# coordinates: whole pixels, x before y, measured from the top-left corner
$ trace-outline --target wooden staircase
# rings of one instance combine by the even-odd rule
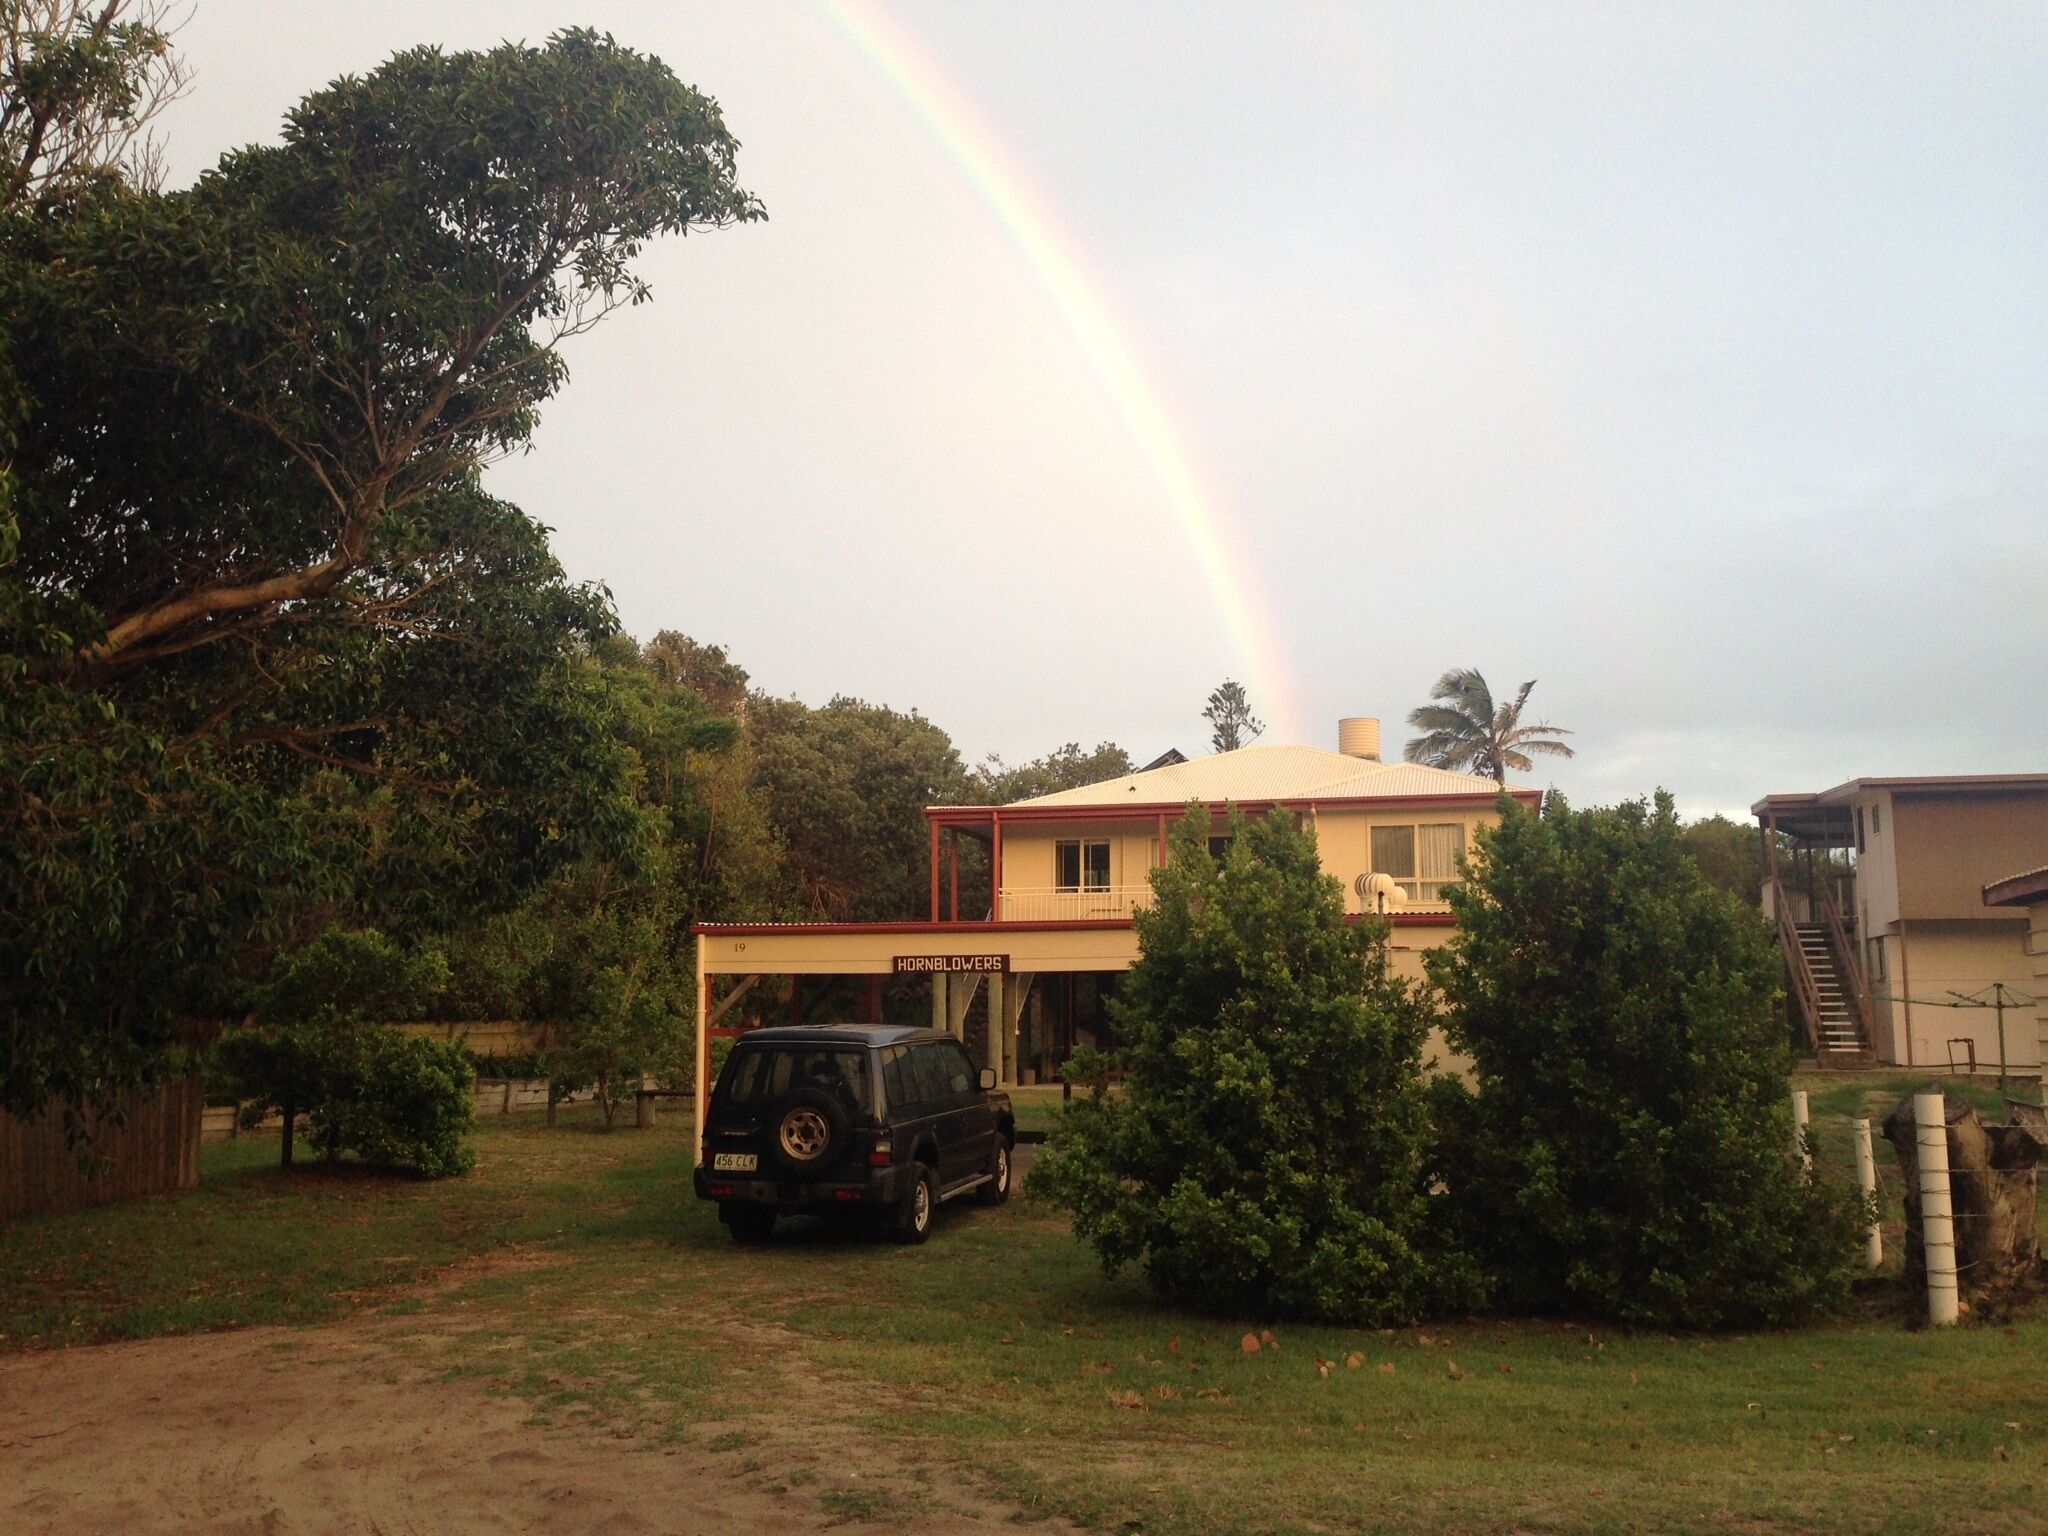
[[[1848,991],[1829,942],[1826,926],[1821,923],[1800,923],[1793,926],[1806,968],[1813,979],[1817,1013],[1813,1028],[1822,1065],[1865,1065],[1872,1056],[1852,996]]]
[[[1797,922],[1792,916],[1785,892],[1779,886],[1772,891],[1780,940],[1785,955],[1792,994],[1808,1045],[1821,1067],[1860,1067],[1874,1064],[1871,1003],[1854,947],[1831,892],[1823,887],[1816,902],[1824,921]]]

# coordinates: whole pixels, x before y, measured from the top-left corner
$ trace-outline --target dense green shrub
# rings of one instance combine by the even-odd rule
[[[328,1078],[326,1096],[312,1108],[312,1141],[330,1159],[346,1151],[372,1164],[413,1167],[433,1178],[467,1171],[476,1159],[464,1139],[474,1123],[474,1072],[460,1048],[443,1042],[409,1036],[386,1026],[352,1028],[340,1037],[343,1044]]]
[[[244,1103],[244,1119],[253,1122],[275,1110],[283,1117],[282,1162],[292,1163],[298,1117],[309,1120],[308,1141],[330,1161],[347,1151],[373,1164],[412,1166],[433,1177],[465,1171],[475,1162],[463,1139],[473,1123],[475,1069],[462,1046],[411,1037],[370,1019],[413,1016],[447,981],[447,966],[438,952],[403,947],[376,930],[332,928],[283,958],[259,999],[258,1022],[228,1034],[213,1051],[210,1090],[227,1092]]]
[[[1236,817],[1227,854],[1211,858],[1207,814],[1195,812],[1176,830],[1169,864],[1154,874],[1155,903],[1136,918],[1142,952],[1113,1006],[1126,1076],[1120,1093],[1106,1092],[1097,1059],[1094,1093],[1075,1100],[1034,1171],[1031,1188],[1067,1210],[1110,1272],[1135,1263],[1161,1294],[1211,1310],[1370,1325],[1406,1320],[1442,1298],[1432,1269],[1414,1243],[1425,1222],[1421,1172],[1428,1132],[1419,1059],[1428,1019],[1408,987],[1389,973],[1383,925],[1347,923],[1340,886],[1321,871],[1313,837],[1279,815],[1248,823]]]
[[[307,1141],[330,1162],[349,1152],[369,1164],[412,1167],[432,1177],[464,1172],[474,1165],[474,1155],[463,1140],[474,1123],[474,1070],[459,1046],[411,1037],[392,1027],[331,1020],[231,1032],[215,1050],[215,1070],[243,1103],[245,1120],[257,1121],[272,1111],[308,1119]]]
[[[1427,963],[1445,1003],[1448,1040],[1475,1062],[1473,1089],[1448,1081],[1434,1089],[1440,1137],[1437,1172],[1448,1192],[1438,1208],[1456,1243],[1484,1266],[1497,1305],[1512,1310],[1581,1312],[1653,1326],[1746,1326],[1790,1321],[1823,1310],[1844,1296],[1864,1215],[1860,1198],[1812,1180],[1798,1161],[1788,1103],[1790,1055],[1781,1021],[1781,962],[1768,927],[1756,912],[1706,882],[1687,852],[1669,795],[1654,802],[1575,812],[1553,793],[1540,816],[1501,799],[1502,825],[1479,834],[1467,882],[1450,895],[1459,930]]]

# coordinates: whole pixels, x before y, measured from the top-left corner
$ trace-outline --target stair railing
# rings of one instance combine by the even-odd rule
[[[1808,1045],[1819,1059],[1824,1049],[1820,1032],[1821,1010],[1819,989],[1801,945],[1786,891],[1774,874],[1769,883],[1769,893],[1777,927]]]
[[[1836,900],[1832,880],[1822,880],[1818,883],[1822,909],[1841,981],[1851,998],[1861,1033],[1861,1043],[1867,1048],[1874,1037],[1874,1023],[1872,1005],[1856,946],[1850,940],[1842,912]]]

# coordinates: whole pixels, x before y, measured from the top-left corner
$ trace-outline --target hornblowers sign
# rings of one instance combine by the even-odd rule
[[[894,973],[899,974],[929,974],[958,972],[975,973],[1009,973],[1011,957],[1005,955],[899,955],[894,957]]]

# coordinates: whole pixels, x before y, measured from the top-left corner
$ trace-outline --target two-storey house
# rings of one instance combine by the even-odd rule
[[[921,919],[888,923],[704,924],[696,929],[700,989],[699,1094],[705,1093],[711,1033],[749,1016],[762,978],[789,977],[790,1017],[805,1018],[805,994],[822,995],[821,978],[834,978],[833,996],[864,992],[852,1013],[878,1016],[884,988],[916,987],[934,1026],[954,1033],[1007,1085],[1054,1081],[1074,1049],[1112,1043],[1108,1000],[1139,953],[1132,915],[1151,899],[1150,874],[1167,858],[1168,830],[1194,805],[1207,810],[1216,840],[1226,837],[1232,807],[1256,816],[1278,808],[1315,832],[1324,868],[1342,884],[1351,914],[1381,913],[1391,922],[1395,969],[1419,979],[1422,952],[1446,939],[1453,923],[1443,895],[1479,828],[1496,822],[1500,787],[1487,778],[1381,759],[1377,719],[1340,721],[1337,750],[1260,745],[1196,760],[1172,760],[1117,779],[1002,806],[930,807],[930,886],[927,912]],[[1540,791],[1515,785],[1507,792],[1533,808]]]

